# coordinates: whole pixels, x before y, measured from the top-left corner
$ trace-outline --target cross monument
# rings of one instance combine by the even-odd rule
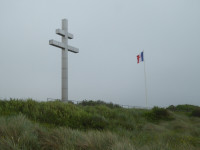
[[[53,40],[49,40],[49,44],[51,45],[62,49],[62,96],[61,100],[64,101],[68,101],[68,51],[75,53],[79,53],[79,49],[68,45],[68,39],[73,39],[73,34],[69,33],[68,32],[68,21],[67,19],[63,19],[62,22],[62,29],[56,29],[56,34],[62,36],[62,42],[60,42]]]

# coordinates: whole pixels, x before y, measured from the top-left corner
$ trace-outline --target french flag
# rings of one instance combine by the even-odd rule
[[[144,54],[143,53],[145,52],[141,52],[138,56],[137,54],[137,62],[138,64],[143,61],[144,61]]]

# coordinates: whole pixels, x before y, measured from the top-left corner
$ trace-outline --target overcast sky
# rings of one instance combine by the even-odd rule
[[[189,104],[200,105],[200,0],[88,0],[0,0],[0,99],[19,98],[32,98],[39,101],[45,101],[49,98],[61,98],[61,49],[49,45],[49,40],[54,39],[60,41],[61,37],[55,34],[55,29],[61,28],[61,20],[64,18],[68,19],[69,25],[68,29],[70,33],[74,34],[74,39],[69,41],[69,44],[79,48],[80,52],[76,54],[69,52],[69,99],[78,101],[86,99],[101,100],[125,105],[138,106],[145,106],[144,63],[137,64],[136,56],[144,49],[144,56],[146,68],[148,96],[148,106],[165,106],[181,104]]]

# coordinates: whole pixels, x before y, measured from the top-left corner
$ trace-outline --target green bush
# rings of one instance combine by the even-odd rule
[[[167,110],[174,111],[176,111],[176,107],[173,105],[169,105],[171,106],[167,107]]]
[[[186,104],[184,105],[179,105],[175,106],[171,105],[166,109],[173,111],[189,112],[191,112],[196,109],[200,107],[192,105]]]
[[[94,110],[93,112],[89,111],[89,112],[82,108],[82,107],[75,105],[71,103],[64,103],[60,101],[38,102],[34,101],[30,99],[23,101],[25,100],[15,100],[11,99],[10,101],[0,101],[0,115],[12,115],[23,114],[30,119],[34,121],[37,121],[49,127],[58,126],[62,126],[69,127],[75,129],[94,129],[101,130],[105,129],[108,123],[108,122],[102,113],[105,113],[111,109],[106,106],[101,105],[93,106],[94,107],[98,107],[98,109],[96,108],[92,110]]]
[[[198,117],[200,117],[200,108],[198,108],[194,109],[191,113],[191,116]]]
[[[95,106],[102,105],[106,106],[110,108],[121,108],[121,106],[120,105],[111,103],[112,102],[108,103],[104,102],[100,100],[96,101],[89,100],[87,101],[88,100],[83,100],[83,101],[79,103],[79,105],[84,106]]]
[[[168,120],[172,119],[172,118],[170,114],[167,109],[156,107],[154,107],[150,112],[146,112],[145,115],[146,118],[151,121]]]

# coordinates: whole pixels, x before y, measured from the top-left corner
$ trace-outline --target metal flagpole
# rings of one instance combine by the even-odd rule
[[[145,92],[146,104],[146,108],[147,106],[147,87],[146,78],[146,74],[145,61],[144,55],[144,51],[143,49],[143,53],[144,65],[144,71],[145,85]]]

